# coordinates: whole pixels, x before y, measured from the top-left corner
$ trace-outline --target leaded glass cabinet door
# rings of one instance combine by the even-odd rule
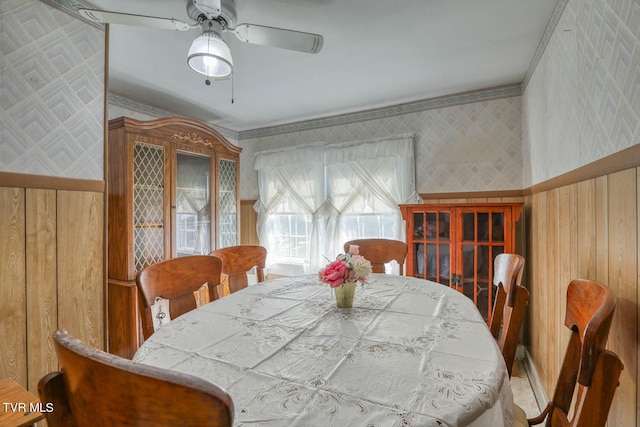
[[[239,244],[238,227],[238,215],[239,195],[238,190],[239,174],[238,165],[236,159],[226,158],[221,156],[218,160],[218,185],[217,230],[217,249],[237,245]]]
[[[211,198],[212,178],[212,165],[211,156],[177,149],[176,158],[175,202],[173,203],[174,219],[174,250],[176,256],[201,255],[207,255],[213,250],[211,237],[214,231],[211,223],[212,214]]]
[[[134,140],[133,147],[133,255],[134,267],[136,272],[148,266],[168,258],[169,245],[168,216],[168,196],[169,192],[168,177],[168,148],[162,145],[147,143],[144,139]]]

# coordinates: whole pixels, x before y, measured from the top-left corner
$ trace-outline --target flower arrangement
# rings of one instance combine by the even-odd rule
[[[366,284],[372,271],[371,263],[359,254],[359,247],[356,245],[350,245],[348,253],[338,255],[336,259],[319,272],[319,277],[321,281],[328,284],[333,288],[337,288],[346,283],[352,283],[359,282]]]

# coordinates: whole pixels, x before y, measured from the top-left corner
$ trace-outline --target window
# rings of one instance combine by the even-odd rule
[[[192,213],[179,213],[176,215],[177,223],[177,230],[176,234],[177,240],[177,252],[180,254],[193,254],[193,249],[196,245],[197,233],[197,215]]]
[[[344,241],[363,238],[381,238],[396,239],[397,235],[396,231],[399,224],[397,216],[392,214],[386,215],[377,215],[372,214],[368,215],[345,215],[342,220],[343,221]]]
[[[304,265],[307,272],[314,271],[343,251],[343,243],[350,239],[376,237],[404,240],[404,229],[398,205],[402,203],[418,203],[420,199],[415,191],[413,135],[402,135],[394,137],[327,145],[318,144],[257,153],[255,167],[258,172],[260,197],[256,205],[258,213],[258,233],[261,244],[268,248],[267,266],[273,263],[292,263]]]
[[[311,228],[311,217],[307,215],[275,214],[270,216],[269,221],[271,222],[272,236],[276,243],[275,245],[277,252],[275,256],[278,261],[303,264],[307,255],[307,248],[310,240]]]

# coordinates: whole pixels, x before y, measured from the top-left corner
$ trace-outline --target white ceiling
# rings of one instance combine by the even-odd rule
[[[233,104],[231,79],[216,81],[206,87],[204,77],[192,71],[186,64],[186,56],[192,40],[199,35],[199,30],[180,32],[116,25],[110,25],[109,50],[109,78],[110,92],[138,102],[197,119],[238,132],[384,107],[442,96],[522,82],[556,5],[554,0],[237,0],[238,23],[250,23],[322,34],[325,45],[317,55],[241,43],[231,34],[224,35],[233,57]],[[186,13],[186,0],[90,0],[99,9],[174,18],[191,23]]]

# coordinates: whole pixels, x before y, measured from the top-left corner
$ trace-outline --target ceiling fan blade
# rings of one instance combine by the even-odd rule
[[[194,6],[203,13],[210,19],[214,18],[220,15],[221,11],[221,0],[192,0]]]
[[[323,45],[323,36],[316,34],[296,31],[245,23],[237,25],[233,31],[239,40],[249,43],[254,44],[276,47],[308,53],[318,53],[321,49]]]
[[[93,22],[100,23],[117,24],[148,27],[167,30],[186,31],[198,27],[198,25],[190,25],[182,21],[171,18],[165,18],[141,15],[130,14],[91,9],[80,8],[78,11],[83,17]]]

